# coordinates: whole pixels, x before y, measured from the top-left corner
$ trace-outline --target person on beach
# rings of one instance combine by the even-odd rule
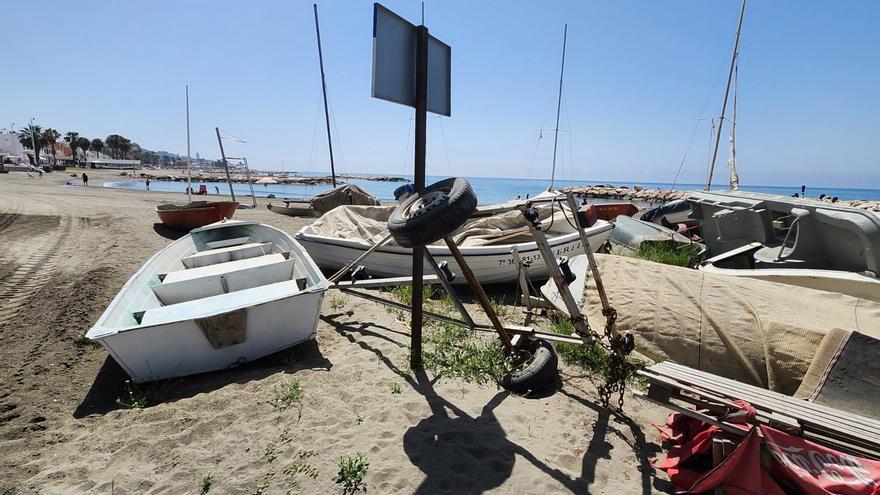
[[[88,177],[87,173],[83,172],[81,177],[82,179],[83,185],[86,186],[88,185]]]
[[[149,191],[150,189],[150,181],[149,177],[147,177],[145,182],[146,186],[146,190]]]
[[[215,189],[215,193],[218,194],[219,194],[219,187],[215,185],[214,187]]]

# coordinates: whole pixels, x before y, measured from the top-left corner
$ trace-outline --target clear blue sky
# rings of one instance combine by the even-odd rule
[[[429,120],[428,174],[548,178],[563,23],[570,24],[562,127],[559,177],[592,180],[672,181],[698,118],[718,115],[739,7],[739,0],[506,2],[427,0],[425,21],[432,33],[453,47],[453,117]],[[93,137],[119,133],[150,149],[185,153],[184,84],[191,84],[193,151],[205,157],[219,156],[213,130],[216,125],[249,142],[229,145],[229,154],[246,155],[253,166],[272,169],[327,170],[328,165],[311,1],[181,1],[161,0],[148,2],[42,1],[38,11],[28,2],[6,2],[6,39],[0,82],[0,127],[21,126],[34,114],[40,124]],[[744,184],[880,187],[880,97],[880,3],[872,0],[837,2],[752,0],[747,9],[741,44],[737,153]],[[341,170],[355,172],[412,173],[412,109],[370,98],[372,2],[355,0],[319,2],[324,53]],[[700,123],[680,180],[688,182],[704,181],[708,148],[708,122]],[[420,2],[388,0],[385,5],[412,21],[418,21]],[[726,147],[722,148],[716,180],[725,180]]]

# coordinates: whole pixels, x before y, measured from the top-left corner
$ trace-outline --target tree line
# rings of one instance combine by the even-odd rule
[[[77,150],[80,150],[84,155],[86,151],[93,151],[97,154],[105,152],[115,159],[127,159],[132,156],[141,154],[145,150],[129,139],[117,134],[112,134],[103,139],[97,138],[89,139],[74,131],[69,131],[63,137],[63,141],[71,148],[74,160],[80,162]],[[55,145],[62,136],[57,130],[50,128],[43,129],[39,124],[20,129],[18,133],[18,139],[23,147],[34,151],[35,163],[39,163],[40,152],[47,150],[52,156],[53,164],[57,164],[56,149]],[[138,156],[134,159],[142,159]]]

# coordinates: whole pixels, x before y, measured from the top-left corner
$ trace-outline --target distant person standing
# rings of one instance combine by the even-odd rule
[[[85,173],[82,173],[82,181],[84,186],[88,186],[88,181],[89,179],[87,173],[83,172]]]
[[[215,185],[214,187],[215,189],[215,193],[218,194],[220,193],[219,188],[219,187]]]
[[[803,198],[805,197],[805,193],[806,187],[807,186],[803,185],[801,187],[801,193],[800,197]]]
[[[147,177],[145,182],[146,186],[146,190],[149,191],[150,189],[150,181],[149,177]]]

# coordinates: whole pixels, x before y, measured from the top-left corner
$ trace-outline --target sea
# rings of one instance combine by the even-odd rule
[[[548,189],[550,179],[533,179],[478,177],[468,177],[477,195],[480,204],[493,204],[528,195],[534,195]],[[291,184],[253,184],[253,194],[258,197],[266,197],[306,199],[330,189],[330,184],[309,185]],[[808,185],[805,196],[816,198],[822,194],[844,200],[880,200],[880,189],[813,187]],[[388,182],[347,178],[341,180],[359,187],[382,200],[394,201],[394,190],[404,182]],[[557,180],[554,185],[558,188],[576,186],[609,184],[632,187],[639,185],[647,189],[657,188],[667,190],[674,188],[672,183],[656,182],[633,182],[598,180],[585,181]],[[800,186],[781,186],[741,185],[740,190],[789,196],[801,192]],[[151,191],[186,193],[186,182],[160,181],[151,181]],[[105,181],[104,187],[145,190],[145,182],[142,180]],[[193,188],[197,190],[199,185],[205,184],[210,194],[218,190],[220,194],[228,194],[229,187],[226,182],[194,181]],[[247,183],[233,183],[233,190],[237,196],[250,196],[251,190]],[[680,183],[675,185],[675,190],[703,190],[703,184]],[[308,177],[322,177],[330,174],[301,172],[296,175]],[[445,176],[427,176],[427,185],[445,178]],[[719,184],[715,189],[722,190],[726,188]],[[410,181],[412,177],[400,176]]]

